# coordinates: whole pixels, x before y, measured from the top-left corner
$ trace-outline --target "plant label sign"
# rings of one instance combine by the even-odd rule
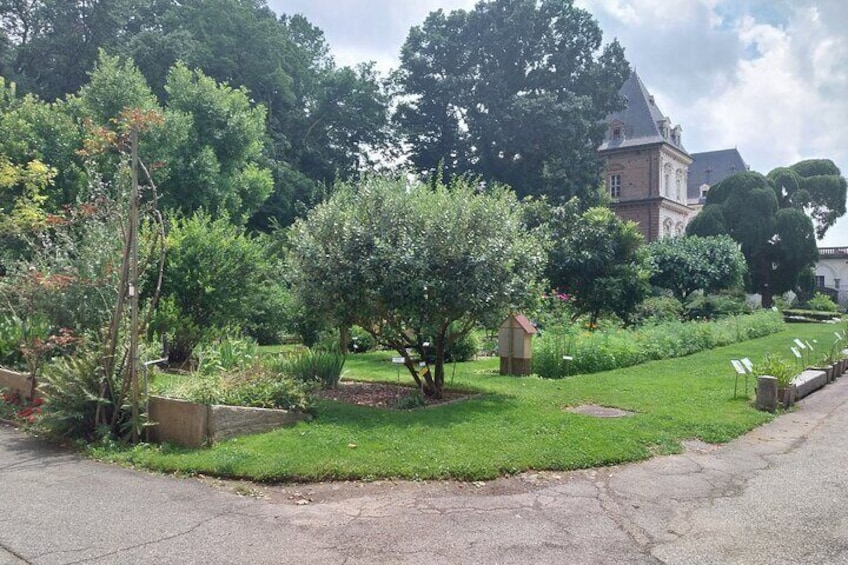
[[[741,359],[741,362],[747,370],[748,373],[753,374],[754,370],[754,367],[752,362],[748,357]]]
[[[801,353],[799,349],[795,347],[791,347],[790,349],[796,358],[801,359],[802,357]]]
[[[730,360],[730,361],[732,365],[738,374],[743,375],[747,373],[745,366],[743,365],[741,361],[734,359]]]
[[[405,359],[402,357],[392,357],[392,363],[395,364],[403,364],[405,363]]]
[[[809,341],[805,340],[805,341],[806,346],[811,350],[809,351],[814,351],[814,349],[812,345]]]
[[[805,345],[804,344],[799,338],[795,338],[793,341],[797,346],[799,350],[805,349]]]

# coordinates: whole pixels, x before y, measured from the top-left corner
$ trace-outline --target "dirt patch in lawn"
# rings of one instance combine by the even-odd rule
[[[565,410],[573,413],[577,413],[600,418],[621,418],[635,415],[635,412],[633,412],[617,408],[588,404],[578,406],[566,407]]]
[[[319,398],[328,399],[357,405],[389,409],[406,409],[418,407],[422,407],[410,399],[416,397],[417,389],[409,386],[359,381],[341,381],[336,389],[321,390],[315,395]],[[423,398],[423,407],[433,406],[460,401],[480,395],[470,392],[444,390],[442,399]]]

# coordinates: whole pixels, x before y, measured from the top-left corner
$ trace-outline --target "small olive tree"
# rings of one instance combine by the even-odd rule
[[[473,329],[482,318],[505,313],[535,293],[535,283],[544,263],[544,253],[535,239],[522,228],[519,203],[510,191],[498,187],[482,193],[469,181],[458,181],[451,186],[412,184],[401,178],[370,177],[355,185],[340,185],[331,198],[294,225],[291,231],[291,273],[294,292],[305,306],[336,325],[360,325],[381,344],[397,351],[421,390],[429,396],[441,397],[444,383],[444,362],[446,349]],[[434,375],[420,374],[407,349],[421,346],[424,340],[431,340],[436,353]]]

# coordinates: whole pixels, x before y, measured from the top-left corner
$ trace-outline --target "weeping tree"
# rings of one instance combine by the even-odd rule
[[[339,185],[331,198],[294,225],[291,231],[291,266],[293,291],[304,306],[337,326],[361,325],[380,344],[397,351],[419,388],[428,396],[440,397],[443,391],[445,350],[472,330],[481,319],[506,314],[535,293],[535,282],[543,266],[544,254],[534,238],[522,228],[519,204],[512,192],[498,187],[482,193],[473,183],[463,180],[447,186],[437,181],[431,185],[411,184],[402,178],[371,177],[355,185]],[[408,350],[422,346],[428,340],[435,349],[434,373],[419,370]]]

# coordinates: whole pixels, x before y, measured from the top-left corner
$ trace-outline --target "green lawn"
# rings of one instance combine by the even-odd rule
[[[391,411],[324,402],[318,405],[318,419],[260,435],[237,438],[206,449],[190,450],[172,447],[142,446],[121,451],[93,450],[97,457],[169,472],[186,472],[265,481],[303,481],[337,479],[369,479],[381,477],[485,479],[531,469],[563,470],[615,464],[678,451],[682,439],[696,438],[709,442],[725,442],[773,418],[752,408],[750,399],[733,399],[734,374],[728,359],[748,356],[756,363],[767,350],[788,355],[792,337],[819,341],[822,351],[834,341],[833,331],[842,327],[822,324],[798,324],[774,335],[677,359],[654,362],[621,370],[549,381],[533,377],[504,377],[497,375],[497,358],[458,364],[453,386],[482,393],[480,397],[459,403],[409,411]],[[390,352],[349,357],[345,377],[407,383],[412,379],[390,363]],[[636,412],[635,417],[603,419],[563,411],[564,407],[585,403],[618,407]],[[749,379],[748,389],[752,399],[756,379]],[[448,367],[447,380],[450,385],[452,367]]]

